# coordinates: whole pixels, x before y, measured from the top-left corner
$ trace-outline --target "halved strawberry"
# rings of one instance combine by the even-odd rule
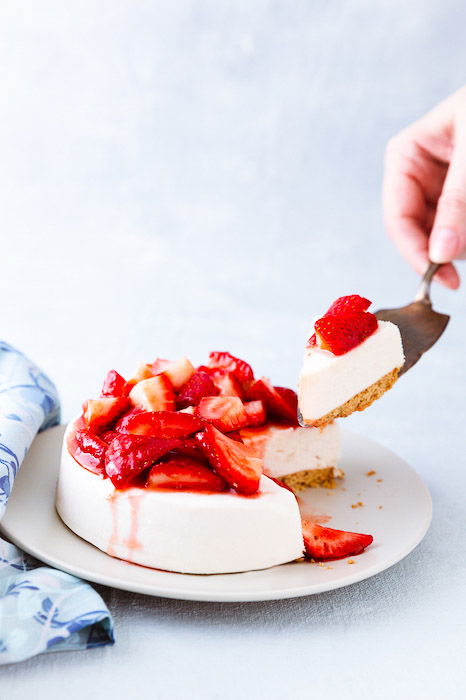
[[[183,456],[190,457],[199,461],[203,461],[207,462],[207,460],[204,453],[195,437],[190,438],[180,438],[180,445],[170,452],[168,456],[170,457],[175,456]]]
[[[140,412],[127,418],[120,432],[138,435],[146,435],[159,438],[177,438],[186,437],[202,429],[203,425],[202,421],[198,418],[187,413],[166,411],[160,411],[156,412]]]
[[[109,430],[102,433],[99,436],[100,440],[104,441],[108,445],[114,438],[118,436],[119,432],[115,430]]]
[[[205,453],[213,469],[233,488],[239,493],[246,495],[250,495],[257,492],[263,468],[262,460],[254,456],[250,449],[244,445],[231,439],[222,433],[212,425],[207,425],[205,431],[195,436]]]
[[[255,381],[248,390],[246,395],[249,400],[262,400],[265,405],[268,414],[277,418],[285,420],[294,425],[298,424],[296,411],[271,383],[267,378],[263,377]]]
[[[110,370],[107,374],[102,387],[101,397],[126,397],[128,394],[131,388],[120,374],[114,370]]]
[[[227,370],[233,373],[245,389],[254,381],[254,374],[250,365],[243,360],[235,357],[227,352],[211,352],[209,355],[209,368],[218,368]]]
[[[359,554],[368,546],[373,542],[373,536],[364,534],[349,532],[323,527],[315,523],[303,520],[302,525],[303,535],[306,555],[315,560],[322,561],[342,558]]]
[[[226,482],[210,468],[198,460],[187,457],[175,457],[167,461],[160,463],[154,465],[151,469],[147,480],[146,487],[150,489],[170,489],[194,491],[210,491],[219,492],[224,491],[227,487]]]
[[[147,411],[172,411],[175,407],[175,396],[171,382],[165,374],[161,374],[141,381],[134,386],[129,395],[132,404]]]
[[[324,315],[326,316],[331,315],[337,315],[355,312],[364,312],[369,308],[372,302],[369,300],[356,294],[345,296],[340,297],[335,301],[332,304]]]
[[[123,412],[127,410],[130,404],[128,398],[108,397],[96,399],[90,399],[83,404],[83,417],[86,425],[92,432],[97,434],[108,429],[111,425]]]
[[[154,375],[157,375],[163,373],[167,375],[176,391],[180,390],[183,385],[192,377],[195,372],[195,368],[187,357],[184,357],[179,360],[173,361],[164,360],[159,358],[155,360],[152,366],[152,371]]]
[[[316,347],[317,345],[317,338],[315,333],[313,333],[308,340],[307,345],[307,347]]]
[[[247,415],[248,421],[247,426],[258,426],[264,424],[266,420],[266,412],[264,404],[261,400],[257,400],[244,403],[244,407]]]
[[[218,388],[221,396],[236,396],[240,398],[244,398],[244,392],[241,383],[233,373],[234,372],[219,368],[213,368],[202,366],[198,368],[198,371],[206,371],[212,379],[214,383]]]
[[[179,408],[185,408],[192,405],[197,405],[201,399],[207,396],[216,396],[220,392],[207,372],[199,372],[197,371],[180,390],[177,400],[177,404]]]
[[[233,431],[245,426],[248,424],[248,415],[244,406],[240,398],[228,396],[218,396],[216,397],[203,397],[195,410],[195,414],[213,425],[223,432]]]
[[[86,429],[76,430],[74,435],[69,442],[68,446],[71,454],[80,465],[92,472],[100,475],[106,478],[105,465],[105,455],[108,445],[101,439],[96,436]]]
[[[139,413],[143,412],[142,408],[135,407],[131,407],[129,411],[125,412],[118,420],[114,426],[114,430],[120,432],[125,432],[124,427],[126,423],[130,417]]]
[[[149,467],[166,454],[180,445],[181,441],[175,438],[171,439],[162,439],[138,435],[120,434],[113,439],[108,447],[105,457],[105,469],[107,474],[116,488],[121,488],[125,486],[145,469]]]
[[[335,355],[342,355],[360,344],[377,330],[378,326],[377,318],[372,314],[368,312],[352,312],[334,316],[325,316],[319,319],[315,323],[315,330],[320,347],[331,352]]]

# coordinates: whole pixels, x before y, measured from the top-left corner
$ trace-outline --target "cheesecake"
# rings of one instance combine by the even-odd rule
[[[371,302],[357,295],[339,298],[322,317],[317,319],[305,350],[303,364],[298,383],[298,404],[301,424],[310,427],[325,426],[336,418],[348,416],[355,411],[362,411],[379,398],[393,386],[404,363],[404,355],[400,332],[396,325],[387,321],[379,321],[368,309]]]

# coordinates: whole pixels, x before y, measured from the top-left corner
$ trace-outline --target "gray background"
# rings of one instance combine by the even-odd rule
[[[358,291],[382,306],[403,303],[411,298],[418,280],[385,238],[381,221],[380,190],[384,146],[388,138],[466,81],[466,6],[460,0],[288,1],[65,2],[1,0],[0,7],[0,197],[1,223],[0,324],[2,337],[24,349],[53,376],[61,391],[66,421],[76,413],[83,398],[94,393],[109,366],[128,374],[141,361],[187,354],[200,363],[210,349],[230,349],[279,384],[294,385],[311,318],[338,295]],[[102,589],[116,620],[117,643],[113,648],[44,656],[1,671],[2,696],[46,698],[65,690],[64,697],[267,698],[324,696],[328,698],[459,697],[465,686],[464,655],[464,471],[465,291],[434,290],[436,305],[453,316],[445,337],[397,387],[367,412],[347,419],[346,425],[393,448],[423,475],[434,498],[434,521],[428,536],[412,555],[388,572],[348,589],[294,601],[239,605],[199,604],[156,599]]]

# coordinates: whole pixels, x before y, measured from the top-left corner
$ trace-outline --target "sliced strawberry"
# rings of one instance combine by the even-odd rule
[[[250,449],[244,445],[231,439],[222,433],[212,425],[207,425],[204,432],[196,434],[196,438],[204,451],[212,467],[227,483],[239,493],[249,495],[257,492],[263,468],[262,460],[254,456]]]
[[[143,409],[136,407],[132,407],[130,410],[123,414],[115,424],[114,430],[120,432],[125,432],[124,426],[130,417],[139,413],[143,412]]]
[[[127,398],[107,397],[96,399],[91,399],[83,404],[83,415],[86,426],[94,433],[98,434],[110,428],[111,424],[129,407],[129,401]]]
[[[108,445],[114,438],[114,437],[118,436],[119,432],[115,430],[109,430],[99,435],[100,440],[104,441]]]
[[[223,491],[227,488],[227,484],[221,477],[200,461],[187,457],[175,457],[167,461],[154,465],[151,469],[147,480],[146,487],[150,489],[170,489],[194,491],[210,491],[219,492]]]
[[[156,359],[152,366],[152,370],[155,375],[162,373],[166,374],[170,380],[175,390],[179,391],[193,375],[196,372],[194,367],[188,358],[185,357],[175,361],[169,361],[160,359]]]
[[[213,368],[201,366],[198,371],[206,371],[212,379],[214,383],[218,388],[221,396],[236,396],[240,398],[244,398],[244,392],[241,383],[233,373],[233,372],[223,369],[217,368]]]
[[[216,397],[204,397],[195,410],[195,414],[216,427],[223,432],[233,431],[245,426],[248,424],[248,415],[244,406],[240,398],[228,396],[218,396]]]
[[[113,439],[108,447],[105,458],[105,469],[107,474],[116,488],[121,488],[125,486],[145,469],[149,467],[166,454],[180,445],[180,439],[162,439],[138,435],[120,434]]]
[[[263,377],[255,381],[251,386],[247,392],[247,398],[250,400],[262,400],[269,415],[286,421],[294,425],[298,425],[296,410],[290,405],[270,382],[267,378]]]
[[[315,330],[320,347],[331,352],[335,355],[342,355],[360,344],[377,330],[378,326],[377,318],[373,314],[366,312],[352,312],[336,316],[325,316],[319,319],[315,323]]]
[[[242,443],[243,441],[239,430],[234,430],[236,431],[230,431],[227,433],[225,433],[229,438],[237,442],[238,442]]]
[[[263,458],[265,454],[266,445],[275,429],[273,426],[268,423],[258,427],[246,427],[240,430],[240,435],[243,443],[249,447],[254,455],[258,457]]]
[[[102,387],[101,397],[126,397],[128,394],[131,388],[120,374],[114,370],[110,370],[107,374]]]
[[[249,426],[258,426],[264,424],[266,421],[266,412],[264,404],[261,400],[257,400],[244,403],[244,407],[247,414],[248,421],[247,424]]]
[[[245,389],[254,381],[254,374],[250,365],[243,360],[235,357],[227,352],[211,352],[209,355],[209,368],[218,368],[227,370],[233,373]]]
[[[169,453],[169,457],[176,456],[183,456],[190,457],[199,461],[207,461],[206,457],[197,440],[193,437],[194,438],[180,438],[180,445]]]
[[[317,345],[317,338],[315,333],[313,333],[308,340],[307,345],[307,347],[316,347]]]
[[[175,396],[171,382],[165,374],[162,374],[143,380],[137,383],[130,392],[129,397],[133,405],[146,411],[172,411],[175,407]]]
[[[146,435],[159,438],[180,438],[189,436],[203,428],[203,424],[200,419],[187,413],[164,411],[156,412],[140,412],[127,418],[120,432],[138,435]]]
[[[337,315],[355,312],[364,312],[369,308],[372,302],[369,300],[357,294],[339,297],[336,301],[335,300],[324,315],[326,316],[331,315]]]
[[[154,376],[154,372],[152,370],[152,364],[141,364],[138,368],[134,376],[130,382],[135,384],[138,382],[151,377]]]
[[[342,558],[359,554],[368,546],[373,542],[373,536],[364,534],[349,532],[323,527],[315,523],[303,520],[302,525],[305,549],[307,556],[315,560],[322,561]]]
[[[216,396],[220,392],[207,372],[196,372],[181,389],[177,401],[177,405],[181,408],[185,408],[192,405],[195,406],[199,403],[201,399],[207,396]]]
[[[89,471],[100,475],[106,478],[105,467],[105,455],[108,445],[103,441],[86,429],[77,430],[69,442],[68,446],[71,454],[78,463]]]
[[[276,392],[280,394],[280,395],[289,405],[293,411],[296,416],[298,407],[298,397],[296,392],[290,388],[284,387],[274,386]]]

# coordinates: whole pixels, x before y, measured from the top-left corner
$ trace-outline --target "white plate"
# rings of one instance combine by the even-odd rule
[[[140,593],[171,598],[206,601],[256,601],[289,598],[319,593],[361,581],[390,567],[411,552],[424,536],[431,522],[432,508],[430,494],[421,479],[411,467],[393,453],[374,442],[356,434],[343,431],[343,454],[342,467],[346,472],[346,478],[336,490],[308,489],[301,497],[303,510],[307,513],[329,516],[329,527],[369,533],[374,536],[374,544],[361,555],[350,558],[355,562],[350,564],[347,559],[331,562],[324,566],[307,562],[292,563],[263,570],[236,574],[201,576],[172,573],[143,567],[112,558],[77,536],[64,525],[55,511],[54,502],[61,443],[65,427],[59,426],[38,436],[20,470],[0,530],[17,545],[48,564],[93,582]],[[367,476],[372,469],[376,474]]]

